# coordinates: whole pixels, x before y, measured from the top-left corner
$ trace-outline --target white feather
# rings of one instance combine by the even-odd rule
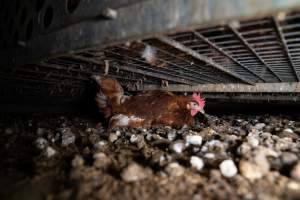
[[[156,49],[155,49],[152,47],[148,45],[147,45],[143,51],[142,54],[142,58],[144,58],[148,63],[153,64],[154,61],[155,63],[156,57]]]

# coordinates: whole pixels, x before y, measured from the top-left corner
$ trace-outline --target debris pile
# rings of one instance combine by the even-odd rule
[[[93,119],[88,119],[71,116],[58,117],[54,116],[41,116],[37,115],[32,117],[22,117],[2,118],[0,122],[1,142],[1,177],[8,177],[1,180],[2,188],[10,188],[0,193],[4,197],[21,198],[24,193],[28,196],[33,198],[41,195],[55,199],[300,199],[300,193],[300,117],[276,116],[254,116],[232,115],[215,117],[211,116],[205,124],[198,124],[193,128],[185,126],[177,130],[170,127],[155,127],[148,129],[140,128],[136,129],[120,128],[107,132],[105,126]]]

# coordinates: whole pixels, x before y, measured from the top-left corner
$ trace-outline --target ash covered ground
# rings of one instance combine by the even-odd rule
[[[195,128],[185,127],[178,129],[173,129],[169,127],[154,127],[150,129],[134,129],[120,128],[108,133],[105,127],[98,119],[71,115],[60,116],[36,114],[32,116],[2,116],[0,123],[0,166],[0,195],[1,199],[156,199],[190,199],[194,200],[211,199],[260,199],[264,200],[289,199],[300,199],[300,116],[268,115],[235,115],[211,116],[203,123],[199,123]]]

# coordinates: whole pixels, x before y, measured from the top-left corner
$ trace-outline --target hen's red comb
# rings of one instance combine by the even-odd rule
[[[200,97],[202,96],[198,95],[200,94],[194,93],[193,93],[192,97],[194,101],[196,101],[202,109],[203,107],[204,109],[205,103],[205,99]]]

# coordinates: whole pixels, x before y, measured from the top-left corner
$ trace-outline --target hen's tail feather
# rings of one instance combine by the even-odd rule
[[[124,93],[123,89],[116,79],[111,78],[104,76],[99,76],[95,75],[91,77],[91,78],[97,82],[100,88],[100,89],[97,94],[95,99],[100,110],[104,115],[106,117],[110,117],[113,113],[114,108],[115,108],[121,104],[124,97]]]

